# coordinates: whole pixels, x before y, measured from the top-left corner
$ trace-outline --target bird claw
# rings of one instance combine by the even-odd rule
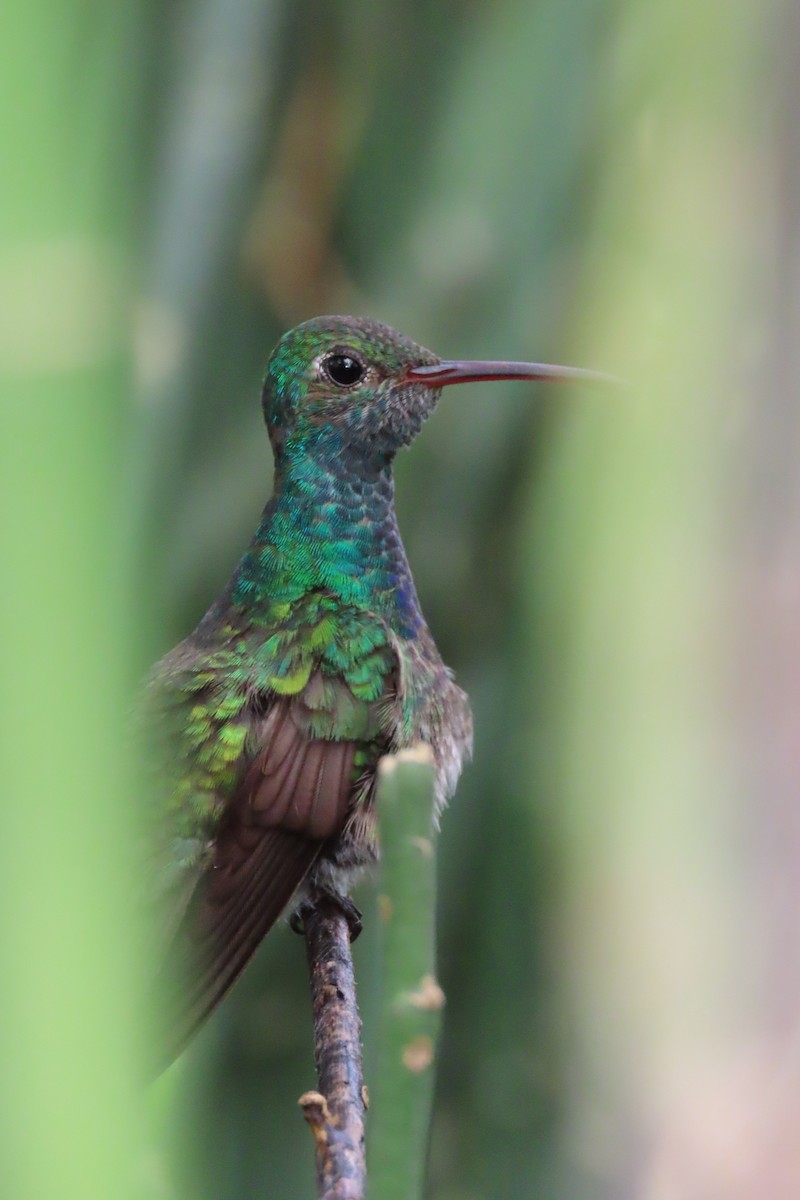
[[[291,931],[300,936],[305,936],[305,922],[307,918],[313,910],[314,906],[307,900],[303,900],[290,914],[288,921]]]
[[[363,930],[362,912],[349,897],[335,893],[326,893],[327,898],[338,907],[348,924],[349,934],[351,943],[355,941]]]
[[[292,913],[289,918],[289,924],[292,931],[303,937],[306,932],[306,923],[309,917],[316,911],[320,904],[326,902],[335,906],[347,922],[351,944],[355,941],[361,933],[363,929],[362,913],[350,898],[332,890],[324,889],[319,889],[312,898],[304,899]]]

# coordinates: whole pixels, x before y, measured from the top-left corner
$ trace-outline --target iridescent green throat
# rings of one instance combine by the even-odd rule
[[[385,615],[400,635],[412,638],[422,623],[418,600],[396,521],[391,458],[361,458],[335,428],[321,427],[297,442],[287,441],[277,457],[273,497],[265,508],[260,525],[231,582],[230,602],[247,608],[251,615],[268,621],[274,605],[284,606],[318,589],[326,589],[347,605]]]

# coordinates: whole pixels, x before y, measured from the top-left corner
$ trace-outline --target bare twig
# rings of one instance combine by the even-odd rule
[[[307,1092],[299,1101],[315,1139],[318,1191],[319,1200],[364,1200],[366,1184],[364,1137],[365,1090],[363,1085],[360,1035],[361,1025],[357,1004],[347,919],[339,907],[323,898],[304,919],[311,988],[315,1037],[315,1054],[320,1092]]]

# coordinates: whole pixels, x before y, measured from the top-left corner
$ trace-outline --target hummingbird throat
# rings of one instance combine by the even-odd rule
[[[273,496],[265,508],[259,528],[232,581],[234,603],[271,607],[288,604],[317,589],[326,589],[347,605],[387,615],[403,635],[411,638],[422,623],[418,599],[396,521],[392,462],[364,464],[345,452],[337,457],[328,446],[304,447],[295,453],[287,446],[277,459]]]

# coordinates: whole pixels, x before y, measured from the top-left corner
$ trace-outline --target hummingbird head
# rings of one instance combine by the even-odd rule
[[[609,377],[581,369],[534,363],[444,360],[388,326],[369,319],[344,316],[326,316],[310,319],[284,334],[269,360],[262,396],[264,415],[274,452],[279,461],[289,445],[301,450],[335,433],[330,446],[333,453],[348,453],[378,465],[389,461],[400,447],[410,444],[435,407],[444,386],[471,381],[514,379],[572,381],[588,380],[609,382]]]
[[[413,440],[440,397],[440,388],[410,378],[412,369],[440,363],[434,354],[387,326],[372,320],[341,316],[323,316],[306,321],[283,335],[268,363],[262,398],[265,419],[275,454],[279,457],[288,443],[300,444],[316,439],[324,430],[337,432],[336,446],[384,461]]]

